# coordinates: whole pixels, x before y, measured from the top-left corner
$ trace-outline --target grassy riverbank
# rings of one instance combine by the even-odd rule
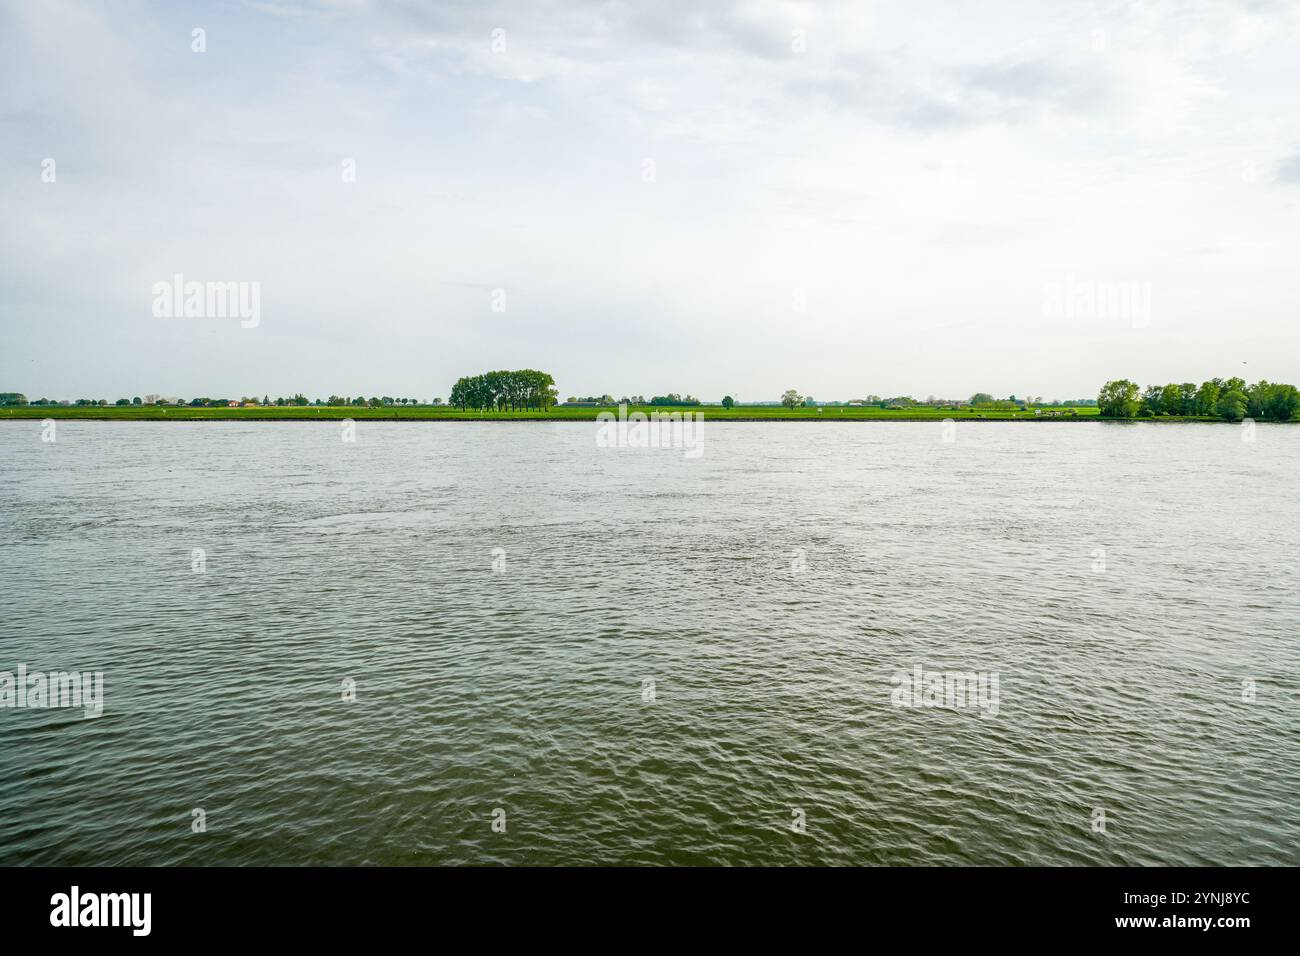
[[[180,406],[21,406],[0,408],[0,421],[23,419],[146,421],[332,421],[342,419],[404,421],[592,421],[602,412],[618,413],[616,408],[553,408],[547,411],[478,412],[442,406],[390,406],[386,407],[320,406],[200,407]],[[978,409],[965,407],[959,409],[852,407],[837,406],[789,409],[777,406],[744,407],[696,406],[673,407],[640,405],[629,408],[629,412],[699,412],[712,421],[941,421],[946,419],[1001,421],[1071,421],[1098,420],[1097,407],[1074,407],[1072,416],[1062,407],[1042,408],[1042,416],[1029,411]],[[1216,421],[1212,418],[1163,416],[1156,421]]]

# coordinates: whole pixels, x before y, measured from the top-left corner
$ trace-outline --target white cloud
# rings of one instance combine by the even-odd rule
[[[8,346],[0,356],[2,379],[26,393],[349,391],[439,395],[458,374],[513,363],[552,369],[563,390],[767,395],[793,385],[822,397],[891,392],[958,394],[980,389],[1086,394],[1112,373],[1159,380],[1207,377],[1239,354],[1270,378],[1300,380],[1295,313],[1300,284],[1290,267],[1300,198],[1296,184],[1297,12],[1285,3],[995,4],[817,3],[358,3],[261,3],[224,9],[51,3],[8,9],[0,26],[0,210],[0,303]],[[260,280],[265,301],[259,329],[161,325],[148,314],[148,285],[177,271],[202,278]],[[1042,311],[1043,287],[1064,274],[1153,285],[1152,325],[1059,323]],[[508,312],[491,313],[484,290],[509,289]],[[58,159],[58,184],[41,184],[39,160]],[[208,53],[190,53],[190,29],[208,29]],[[342,160],[355,160],[356,183],[341,180]]]

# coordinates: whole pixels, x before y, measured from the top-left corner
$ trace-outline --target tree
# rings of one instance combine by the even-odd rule
[[[1300,393],[1295,386],[1287,384],[1278,384],[1273,386],[1266,407],[1266,417],[1278,421],[1290,421],[1300,410]]]
[[[734,399],[729,395],[725,395],[722,400],[722,406],[726,409],[730,410],[734,405]]]
[[[803,400],[802,396],[794,389],[789,389],[781,396],[781,404],[791,410],[801,404]]]
[[[1265,380],[1262,380],[1244,391],[1248,400],[1248,415],[1253,418],[1264,418],[1274,386]]]
[[[1211,416],[1217,414],[1217,407],[1221,391],[1221,380],[1213,379],[1203,383],[1196,391],[1196,414],[1204,416]]]
[[[1167,415],[1182,415],[1182,394],[1180,386],[1176,384],[1167,384],[1161,391],[1161,399],[1160,406],[1163,413]]]
[[[1248,399],[1245,393],[1237,389],[1232,389],[1224,393],[1220,398],[1216,409],[1218,414],[1226,420],[1231,421],[1239,421],[1245,416],[1248,406]]]
[[[1137,414],[1139,386],[1129,379],[1107,381],[1100,391],[1098,398],[1099,413],[1104,416],[1119,418],[1132,418]]]
[[[1139,409],[1139,416],[1152,416],[1161,414],[1163,405],[1163,388],[1158,385],[1149,385],[1142,391]]]

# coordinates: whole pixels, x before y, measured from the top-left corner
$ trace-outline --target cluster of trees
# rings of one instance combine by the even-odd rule
[[[625,396],[617,400],[609,393],[599,396],[592,396],[580,397],[571,396],[566,399],[567,403],[615,406],[620,404],[635,405],[674,406],[693,406],[702,404],[700,400],[688,394],[670,393],[665,395],[654,396],[648,400],[642,395]]]
[[[449,397],[449,404],[463,409],[490,410],[547,409],[556,403],[558,396],[552,375],[536,370],[527,369],[512,371],[493,371],[474,376],[462,377],[454,384]]]
[[[992,394],[980,392],[971,396],[968,404],[973,407],[990,407],[994,408],[1025,407],[1043,403],[1043,396],[1030,396],[1019,398],[1013,394],[1005,399],[996,399]]]
[[[418,399],[402,397],[398,398],[387,396],[366,398],[362,395],[352,399],[345,396],[331,395],[324,404],[334,406],[379,407],[417,405],[422,404]],[[295,404],[293,400],[287,401],[276,399],[274,404]],[[441,405],[441,398],[434,398],[430,404]],[[263,404],[268,404],[264,399]]]
[[[813,407],[817,404],[816,400],[811,396],[804,396],[799,394],[797,390],[793,389],[788,389],[782,395],[780,401],[783,406],[789,409],[793,409],[800,406]]]
[[[1097,403],[1092,399],[1066,400],[1054,399],[1046,402],[1043,395],[1036,396],[1030,395],[1020,398],[1013,394],[1005,399],[996,399],[992,394],[980,392],[971,396],[968,403],[972,407],[987,407],[997,409],[1019,408],[1024,409],[1037,405],[1062,406],[1090,406]]]
[[[258,405],[269,406],[304,406],[334,404],[335,395],[327,403],[319,399],[312,401],[300,392],[290,397],[278,397],[273,400],[266,394],[260,400],[257,396],[243,397],[237,399],[198,397],[182,403],[194,407],[222,407],[230,405],[232,401],[239,405],[254,406]],[[365,399],[358,399],[356,403],[365,404]],[[139,404],[139,399],[134,399],[130,404]],[[349,404],[345,398],[339,404]],[[120,400],[116,404],[127,404]]]
[[[1238,376],[1229,379],[1215,378],[1198,385],[1193,382],[1150,385],[1143,390],[1137,383],[1124,379],[1110,381],[1104,384],[1098,396],[1100,415],[1121,418],[1168,416],[1218,417],[1230,421],[1238,421],[1247,418],[1288,422],[1300,412],[1300,392],[1293,385],[1260,381],[1251,386]]]

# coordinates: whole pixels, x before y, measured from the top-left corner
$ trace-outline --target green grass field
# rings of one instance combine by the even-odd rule
[[[215,408],[176,406],[19,406],[0,408],[0,419],[70,419],[140,421],[283,421],[340,420],[439,421],[592,421],[603,411],[618,413],[616,408],[554,408],[547,411],[487,412],[481,413],[442,406],[388,407],[375,408],[338,406],[263,406],[247,408]],[[1036,415],[1032,412],[964,408],[946,410],[927,408],[898,410],[875,407],[827,407],[819,408],[747,407],[693,406],[675,407],[639,405],[630,407],[628,412],[701,412],[707,420],[724,421],[941,421],[945,419],[1005,421],[1078,421],[1098,418],[1096,407],[1075,407],[1076,416],[1054,418]],[[1159,421],[1199,420],[1163,417]]]

